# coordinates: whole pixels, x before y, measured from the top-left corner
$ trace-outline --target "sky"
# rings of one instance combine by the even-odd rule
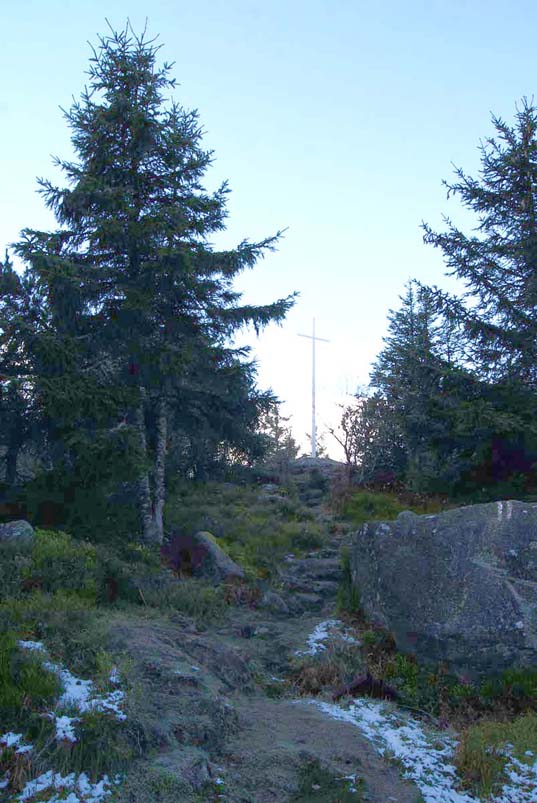
[[[70,133],[62,113],[84,89],[91,45],[108,32],[106,18],[118,30],[129,19],[138,33],[148,20],[148,34],[160,36],[162,61],[174,62],[175,100],[188,109],[196,108],[205,133],[202,146],[215,152],[205,180],[209,190],[229,179],[228,228],[212,240],[215,248],[232,247],[244,239],[257,241],[286,228],[277,250],[240,277],[236,286],[247,303],[267,303],[296,291],[301,294],[282,326],[271,325],[258,337],[246,331],[239,341],[252,347],[261,388],[271,388],[283,402],[297,440],[305,450],[311,426],[311,344],[297,335],[310,333],[314,316],[318,335],[330,341],[317,346],[317,426],[320,433],[339,422],[340,404],[349,403],[356,389],[367,384],[371,364],[381,349],[389,311],[397,307],[406,282],[412,278],[454,290],[454,280],[445,276],[442,254],[423,242],[422,221],[442,230],[445,213],[468,232],[475,220],[452,196],[448,201],[442,179],[451,180],[455,164],[475,176],[480,168],[479,142],[494,133],[491,113],[513,122],[516,101],[533,96],[537,88],[536,3],[492,0],[379,0],[375,3],[362,0],[195,0],[114,1],[4,0],[0,4],[0,28],[4,32],[0,60],[0,252],[17,239],[22,228],[54,229],[54,220],[37,191],[36,176],[61,181],[51,157],[71,157]],[[331,457],[342,458],[336,442],[327,434],[323,437]]]

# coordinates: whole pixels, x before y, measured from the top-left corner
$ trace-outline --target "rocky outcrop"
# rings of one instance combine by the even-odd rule
[[[3,524],[0,524],[0,543],[9,543],[15,545],[22,545],[26,546],[32,543],[34,539],[34,531],[32,527],[27,521],[22,520],[18,520]]]
[[[513,501],[506,501],[464,507],[433,515],[417,515],[410,512],[401,513],[394,522],[373,522],[365,525],[354,535],[351,559],[352,578],[359,591],[361,604],[367,616],[392,632],[398,648],[425,661],[444,662],[453,670],[471,677],[499,672],[509,667],[537,667],[537,505]]]

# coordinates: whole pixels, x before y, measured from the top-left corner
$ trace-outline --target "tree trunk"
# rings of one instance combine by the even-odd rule
[[[168,411],[166,397],[164,391],[158,400],[157,411],[156,454],[155,475],[155,493],[154,522],[156,535],[159,543],[162,544],[164,535],[163,528],[163,517],[165,498],[165,470],[168,435]]]
[[[158,534],[156,530],[153,514],[149,474],[145,469],[138,481],[138,500],[142,530],[142,537],[143,541],[149,544],[159,543]],[[145,403],[145,388],[140,388],[140,400],[135,412],[135,425],[138,431],[142,453],[144,457],[147,457],[147,445],[145,419],[144,411]]]

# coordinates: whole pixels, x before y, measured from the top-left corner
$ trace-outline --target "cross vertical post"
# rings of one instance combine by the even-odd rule
[[[316,345],[316,341],[331,342],[324,338],[317,337],[315,333],[315,317],[313,319],[312,335],[299,334],[299,336],[307,338],[312,340],[312,420],[311,443],[312,453],[311,455],[314,459],[317,455],[316,424]]]

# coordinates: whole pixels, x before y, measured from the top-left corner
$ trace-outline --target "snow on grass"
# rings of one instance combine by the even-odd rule
[[[23,738],[23,734],[16,734],[12,732],[8,732],[0,736],[0,748],[7,749],[15,747],[15,753],[20,754],[28,752],[32,749],[32,745],[25,745],[20,743]]]
[[[64,667],[47,660],[42,663],[44,668],[58,676],[63,690],[58,702],[59,708],[72,707],[81,713],[92,711],[111,713],[117,720],[125,720],[126,716],[120,707],[125,702],[125,695],[123,691],[117,690],[101,695],[95,693],[93,681],[89,680],[83,680],[77,677]],[[56,722],[57,734],[65,731],[74,737],[60,735],[56,738],[67,738],[71,741],[76,741],[73,730],[67,726],[67,717],[58,717],[53,713]],[[46,655],[46,649],[41,642],[25,641],[19,641],[20,647]],[[113,668],[110,674],[109,680],[116,685],[119,681],[119,674],[116,668]]]
[[[44,645],[40,642],[33,641],[29,640],[21,640],[17,643],[23,648],[33,651],[42,652],[46,652]]]
[[[528,765],[519,761],[511,755],[509,755],[509,761],[506,771],[509,781],[504,786],[499,796],[494,798],[493,803],[535,803],[537,800],[537,761],[532,765]]]
[[[68,741],[72,743],[76,742],[77,740],[74,727],[75,723],[80,721],[80,719],[75,717],[70,717],[66,715],[58,716],[50,712],[49,716],[55,720],[56,734],[56,739],[59,741]]]
[[[307,649],[295,651],[295,655],[308,655],[313,656],[326,649],[324,642],[330,639],[337,639],[358,645],[360,642],[349,634],[340,620],[334,619],[328,619],[318,624],[309,636],[307,640]]]
[[[457,789],[460,780],[451,761],[457,745],[457,740],[443,733],[425,732],[419,722],[390,704],[369,699],[355,699],[347,709],[334,704],[312,700],[306,702],[315,705],[332,718],[350,723],[358,727],[373,744],[381,755],[391,755],[401,763],[404,771],[404,777],[415,782],[423,796],[425,803],[480,803],[476,797]],[[505,754],[508,758],[507,773],[509,780],[498,795],[490,799],[490,803],[537,803],[537,761],[532,765],[528,765],[511,756],[506,747]]]
[[[19,644],[22,648],[41,654],[44,658],[42,667],[58,676],[62,687],[62,693],[56,704],[61,713],[54,711],[48,712],[48,716],[55,722],[56,738],[59,742],[77,742],[75,724],[81,721],[79,717],[62,713],[62,709],[71,708],[82,714],[91,711],[96,711],[112,714],[117,720],[125,720],[126,716],[121,707],[125,700],[125,693],[118,689],[102,694],[96,692],[92,681],[78,678],[62,666],[48,660],[47,650],[41,642],[20,640]],[[119,775],[113,782],[106,775],[95,783],[91,783],[85,773],[64,776],[51,770],[28,782],[18,796],[11,798],[13,802],[33,801],[36,797],[48,803],[100,803],[112,794],[113,786],[120,783]],[[2,748],[14,748],[17,754],[31,751],[33,746],[21,744],[22,735],[9,732],[0,737],[0,755]],[[110,683],[117,685],[120,681],[118,669],[112,668],[109,678]],[[0,790],[9,786],[9,773],[0,782]]]
[[[12,800],[19,802],[30,801],[39,794],[40,800],[44,800],[43,793],[49,793],[53,795],[46,798],[47,803],[100,803],[112,794],[114,786],[121,782],[119,777],[111,781],[106,774],[99,782],[91,783],[85,773],[78,774],[72,773],[64,777],[59,773],[48,771],[26,784],[20,795]]]

